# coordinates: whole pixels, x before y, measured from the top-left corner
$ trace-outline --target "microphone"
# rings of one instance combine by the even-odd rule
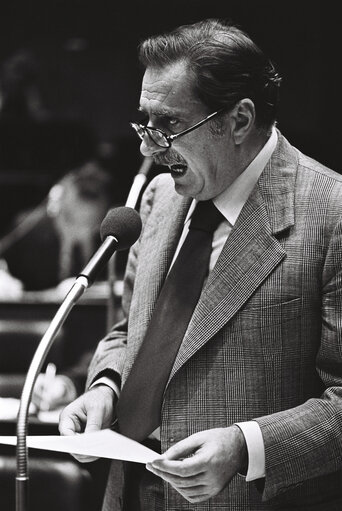
[[[133,209],[129,207],[120,207],[109,210],[101,225],[100,233],[103,243],[78,277],[59,308],[37,348],[30,365],[25,381],[21,397],[17,421],[17,464],[16,487],[16,510],[21,511],[28,511],[28,456],[26,440],[28,425],[28,412],[32,393],[35,382],[55,337],[64,323],[74,305],[93,281],[100,270],[116,250],[123,250],[129,248],[139,237],[142,226],[139,214]]]
[[[124,250],[133,245],[140,235],[142,227],[141,219],[136,210],[125,206],[111,209],[107,214],[101,224],[100,231],[101,239],[103,243],[92,257],[78,277],[86,277],[88,281],[88,287],[93,283],[97,275],[113,254],[115,250]]]

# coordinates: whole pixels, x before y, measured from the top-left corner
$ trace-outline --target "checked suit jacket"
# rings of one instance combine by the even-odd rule
[[[151,493],[150,510],[178,511],[191,509],[200,511],[221,510],[237,511],[285,509],[332,511],[342,509],[342,224],[342,177],[299,152],[278,132],[277,147],[242,210],[206,283],[174,363],[165,392],[160,422],[162,452],[178,441],[198,431],[230,425],[235,422],[254,419],[259,423],[265,444],[266,477],[257,484],[247,482],[238,474],[220,494],[204,503],[191,505],[165,482],[163,505],[157,503]],[[126,316],[99,344],[89,370],[89,384],[101,375],[116,372],[124,385],[143,339],[159,292],[165,278],[178,242],[190,201],[176,194],[170,175],[162,174],[153,180],[144,194],[141,209],[143,229],[140,239],[131,249],[127,265],[123,306]],[[120,485],[123,480],[119,462],[114,462],[109,477],[104,509],[110,511],[121,509]]]

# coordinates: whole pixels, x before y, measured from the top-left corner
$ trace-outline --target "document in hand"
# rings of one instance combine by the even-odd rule
[[[115,459],[143,463],[151,462],[161,456],[159,454],[135,441],[130,439],[111,430],[107,429],[95,432],[78,434],[71,436],[47,435],[49,436],[28,436],[26,440],[28,448],[33,448],[61,452],[71,453],[105,458]],[[16,445],[17,441],[17,436],[0,436],[0,444],[12,445]]]

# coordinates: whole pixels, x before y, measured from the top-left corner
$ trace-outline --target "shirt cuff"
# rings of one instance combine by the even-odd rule
[[[120,395],[120,390],[118,386],[113,380],[108,377],[104,376],[102,376],[97,380],[92,383],[89,388],[91,389],[92,388],[97,385],[102,384],[109,386],[112,389],[118,398]]]
[[[248,468],[246,476],[246,481],[248,482],[265,477],[265,450],[263,438],[259,424],[255,421],[249,421],[236,423],[236,424],[241,430],[245,438],[248,454]]]

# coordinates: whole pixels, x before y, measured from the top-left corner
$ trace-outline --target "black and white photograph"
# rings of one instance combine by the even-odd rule
[[[0,510],[9,511],[342,511],[342,184],[340,55],[342,50],[340,9],[333,1],[149,0],[4,0],[0,15]]]

